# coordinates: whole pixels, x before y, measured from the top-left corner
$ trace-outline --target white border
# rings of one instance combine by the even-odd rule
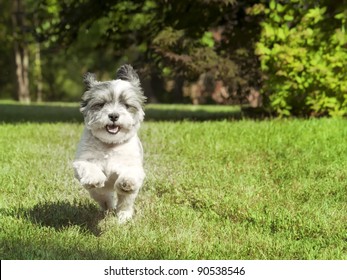
[[[302,279],[347,279],[347,261],[265,261],[251,260],[247,261],[239,260],[218,261],[212,260],[194,260],[190,261],[178,260],[157,260],[135,261],[113,260],[91,261],[82,261],[78,260],[74,261],[50,261],[46,260],[26,261],[5,260],[1,262],[1,280],[8,280],[31,279],[36,280],[59,279],[65,280],[72,279],[94,280],[105,279],[154,279],[221,279],[250,279],[265,280],[293,279],[297,280]],[[168,270],[171,273],[179,273],[183,274],[188,272],[188,275],[168,275]],[[123,275],[105,275],[111,272],[118,273],[123,272]],[[166,275],[155,275],[152,273],[166,273]],[[210,274],[205,276],[203,271]]]

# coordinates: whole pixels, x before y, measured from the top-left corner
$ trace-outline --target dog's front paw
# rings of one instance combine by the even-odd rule
[[[116,190],[120,190],[118,191],[129,193],[134,191],[138,189],[136,182],[134,179],[125,177],[119,177],[115,183],[115,186]]]
[[[133,215],[133,211],[131,210],[128,210],[124,211],[119,211],[117,214],[118,222],[119,224],[123,224],[131,220]]]
[[[82,177],[81,176],[80,182],[84,187],[89,188],[95,187],[99,188],[103,187],[107,178],[104,173],[100,170],[92,170],[94,171],[87,174],[83,174],[85,175]]]
[[[96,187],[101,188],[99,187],[103,187],[107,178],[105,174],[102,171],[99,166],[90,162],[80,160],[76,160],[73,164],[74,169],[75,173],[75,176],[79,181],[82,185],[88,189]]]

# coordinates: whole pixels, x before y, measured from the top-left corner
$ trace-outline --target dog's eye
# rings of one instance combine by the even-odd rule
[[[104,105],[106,103],[97,103],[93,105],[92,108],[96,110],[99,109],[101,109]]]
[[[125,108],[128,109],[131,107],[129,104],[124,104]]]

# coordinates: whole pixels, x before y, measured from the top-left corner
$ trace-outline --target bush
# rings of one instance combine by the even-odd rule
[[[249,12],[254,15],[264,14],[264,20],[261,24],[262,30],[259,42],[256,45],[256,54],[260,57],[261,68],[265,75],[264,79],[263,92],[266,107],[280,116],[298,115],[305,116],[343,116],[347,114],[347,37],[345,29],[347,17],[345,1],[342,1],[334,7],[330,4],[325,5],[321,2],[293,0],[287,1],[279,1],[271,0],[268,6],[261,4],[254,5]]]

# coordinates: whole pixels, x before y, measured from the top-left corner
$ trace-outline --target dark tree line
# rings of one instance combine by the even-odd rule
[[[8,28],[8,37],[15,46],[17,42],[22,42],[30,54],[36,53],[39,45],[41,58],[37,59],[32,55],[31,61],[36,63],[36,73],[41,68],[45,68],[43,72],[44,88],[44,99],[68,99],[74,95],[67,92],[63,81],[73,84],[72,89],[77,89],[76,74],[72,72],[71,77],[66,77],[65,65],[71,63],[71,59],[80,61],[78,75],[87,70],[99,71],[101,76],[107,77],[107,72],[116,68],[116,64],[125,62],[132,63],[139,71],[145,83],[152,93],[152,98],[161,101],[165,100],[165,83],[169,80],[174,80],[175,86],[171,93],[166,95],[166,101],[182,101],[183,95],[182,86],[184,82],[197,80],[201,74],[208,73],[213,81],[221,80],[235,92],[242,92],[250,83],[257,84],[257,79],[247,77],[256,73],[256,58],[253,51],[253,46],[260,29],[257,21],[246,17],[244,10],[258,1],[213,0],[171,1],[162,0],[156,1],[146,0],[116,1],[112,0],[100,1],[41,0],[39,1],[17,0],[13,2],[21,6],[21,11],[17,13],[7,7],[7,12],[13,17],[19,16],[26,23],[12,24],[12,33],[22,29],[27,30],[16,39]],[[39,76],[32,77],[31,91],[37,92]],[[41,99],[42,93],[30,94]],[[22,96],[19,81],[18,96]],[[56,74],[52,70],[46,68],[55,68]],[[68,68],[73,68],[70,64]]]
[[[16,96],[20,101],[39,100],[77,100],[82,90],[80,77],[87,71],[95,71],[100,79],[112,78],[115,70],[121,63],[132,63],[138,71],[147,93],[152,101],[175,102],[192,101],[196,103],[207,102],[227,103],[244,102],[255,94],[262,93],[264,108],[279,114],[310,114],[323,115],[333,109],[344,116],[345,86],[332,79],[326,72],[344,72],[340,65],[345,58],[346,48],[345,29],[347,20],[346,1],[278,0],[143,0],[105,0],[101,1],[87,0],[15,0],[2,3],[0,9],[0,31],[1,65],[5,72],[0,78],[1,97]],[[311,75],[318,72],[310,68],[312,63],[318,63],[323,82],[319,87],[300,81],[302,74],[307,82],[318,78]],[[319,49],[322,60],[318,62],[313,53]],[[325,99],[318,94],[318,90],[325,90]],[[329,59],[335,63],[333,68],[328,66]],[[308,53],[307,59],[299,54]],[[307,17],[312,19],[310,23],[305,22]],[[345,76],[340,75],[338,80],[344,80]],[[314,43],[308,43],[310,35]],[[300,29],[306,29],[303,34]]]

